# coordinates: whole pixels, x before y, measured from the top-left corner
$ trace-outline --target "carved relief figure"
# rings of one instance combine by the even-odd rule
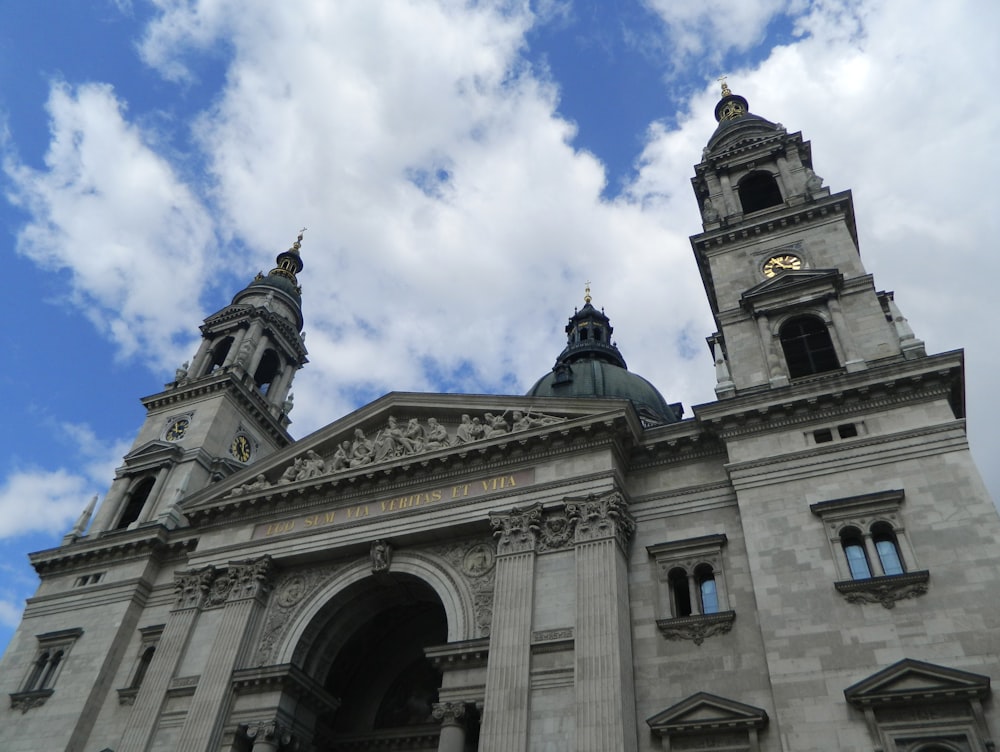
[[[330,472],[336,472],[348,468],[350,464],[351,450],[351,441],[345,440],[340,443],[330,463]]]
[[[376,573],[388,571],[391,563],[391,548],[387,541],[380,539],[373,541],[370,551],[372,573]]]
[[[461,422],[457,429],[456,438],[456,444],[468,443],[474,440],[472,432],[473,423],[468,413],[461,416]]]
[[[424,446],[426,450],[430,450],[442,448],[449,445],[449,437],[447,431],[433,416],[427,419],[427,426]]]
[[[354,431],[355,440],[352,445],[351,454],[350,467],[352,468],[368,464],[372,462],[374,457],[374,451],[372,442],[367,440],[362,430],[359,428]]]

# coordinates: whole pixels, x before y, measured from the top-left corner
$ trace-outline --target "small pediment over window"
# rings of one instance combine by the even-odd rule
[[[762,709],[705,692],[699,692],[647,719],[647,723],[655,735],[669,739],[671,749],[685,747],[683,741],[688,739],[711,740],[714,747],[752,752],[758,750],[757,730],[764,728],[768,722],[767,712]]]
[[[159,459],[166,455],[180,454],[181,451],[178,445],[158,440],[153,440],[139,447],[124,457],[126,463],[134,463],[152,459]]]
[[[784,301],[799,301],[803,296],[812,297],[832,294],[839,290],[843,281],[843,275],[837,269],[805,269],[786,271],[772,278],[766,280],[748,289],[741,297],[742,308],[752,311],[757,310],[768,310]]]
[[[844,691],[847,700],[857,706],[904,704],[934,700],[938,698],[974,697],[982,699],[990,693],[990,678],[986,676],[911,659],[904,659],[851,686]]]

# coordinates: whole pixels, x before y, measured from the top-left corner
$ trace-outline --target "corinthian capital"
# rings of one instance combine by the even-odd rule
[[[579,543],[614,538],[622,549],[626,549],[635,528],[635,522],[628,510],[626,501],[620,492],[615,491],[602,495],[593,495],[580,499],[567,499],[566,509],[571,519],[576,520],[575,535],[575,542]]]
[[[498,539],[497,551],[498,555],[531,552],[535,550],[536,536],[541,520],[542,508],[538,503],[524,509],[514,507],[508,512],[490,512],[491,524],[495,535]]]
[[[253,749],[272,750],[292,750],[298,747],[290,730],[274,719],[270,720],[251,723],[246,728],[246,735],[253,743]]]
[[[209,591],[216,574],[215,568],[211,565],[203,568],[175,573],[175,608],[196,608],[202,606],[205,598]]]
[[[266,555],[256,559],[234,562],[230,562],[226,576],[230,583],[228,594],[228,601],[241,600],[266,595],[271,589],[274,570],[274,564],[270,556]]]

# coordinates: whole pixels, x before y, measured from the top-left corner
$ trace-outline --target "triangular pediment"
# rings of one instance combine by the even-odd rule
[[[500,461],[505,453],[524,453],[534,445],[552,445],[594,435],[595,424],[599,430],[624,430],[638,436],[642,430],[639,418],[629,401],[614,399],[571,399],[504,396],[390,393],[237,473],[187,498],[182,504],[185,514],[227,502],[273,495],[301,495],[314,486],[336,487],[340,483],[352,484],[373,482],[400,473],[419,472],[488,456]]]
[[[906,703],[934,700],[943,697],[983,697],[990,692],[990,679],[986,676],[911,659],[904,659],[851,686],[844,691],[847,701],[859,705]]]
[[[741,305],[748,310],[765,310],[775,307],[803,301],[838,290],[843,282],[843,276],[837,269],[812,269],[808,270],[789,270],[762,282],[744,292],[741,298]]]
[[[647,719],[647,723],[654,732],[659,734],[692,733],[702,730],[720,731],[751,728],[761,728],[767,724],[768,718],[765,710],[706,692],[699,692]]]
[[[152,440],[136,448],[124,456],[125,464],[130,465],[156,460],[161,460],[165,455],[180,454],[181,451],[178,445],[160,440]]]

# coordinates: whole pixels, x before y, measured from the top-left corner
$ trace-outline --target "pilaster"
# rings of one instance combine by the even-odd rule
[[[197,617],[204,603],[215,576],[215,568],[210,566],[202,569],[180,572],[175,575],[176,605],[169,615],[149,668],[132,707],[127,730],[123,735],[118,752],[145,752],[154,733],[169,684],[182,657]]]
[[[213,598],[227,593],[222,617],[207,661],[192,699],[191,706],[178,738],[178,749],[194,751],[214,749],[229,709],[231,698],[231,677],[244,651],[246,639],[261,611],[271,587],[273,564],[268,555],[257,559],[230,563],[228,569],[218,577],[213,589]]]
[[[527,752],[530,682],[530,651],[536,539],[541,517],[541,506],[536,504],[523,509],[515,507],[506,513],[490,513],[492,527],[498,539],[493,613],[480,746],[480,752]]]
[[[577,617],[575,630],[577,752],[606,752],[610,750],[637,751],[637,738],[626,553],[635,525],[623,496],[616,491],[602,495],[567,501],[567,514],[575,521],[576,589]]]
[[[440,702],[433,705],[432,712],[434,719],[440,722],[442,727],[438,747],[438,752],[464,752],[466,735],[465,722],[466,709],[464,703],[450,702]]]

